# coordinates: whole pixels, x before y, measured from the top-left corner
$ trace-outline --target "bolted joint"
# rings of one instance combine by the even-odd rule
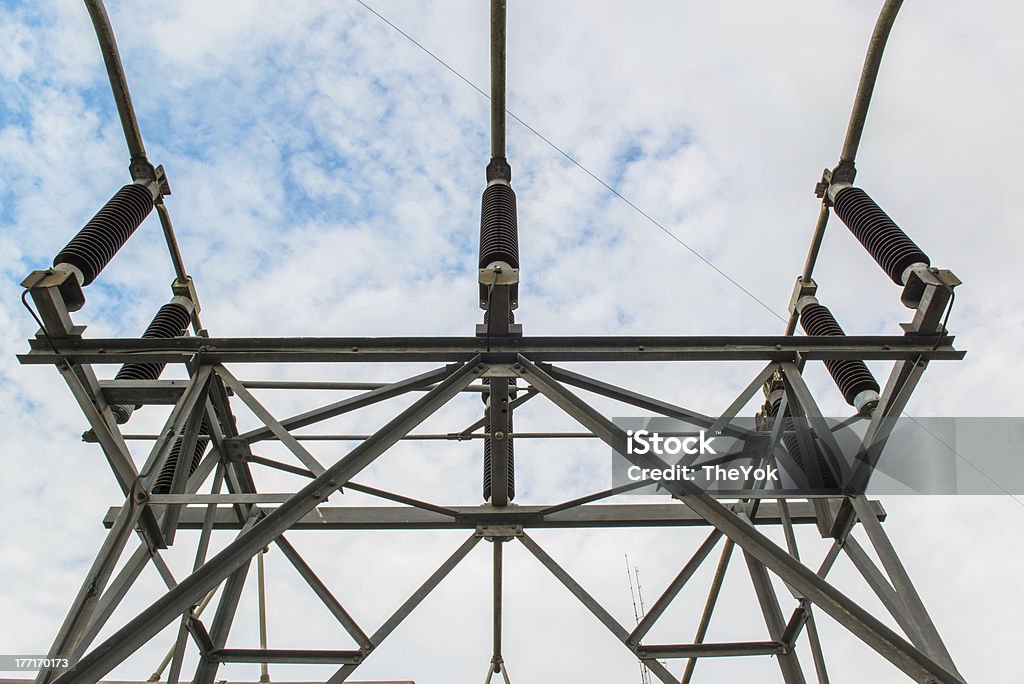
[[[824,169],[821,178],[815,186],[814,191],[815,195],[822,200],[829,206],[833,205],[836,193],[844,187],[852,185],[856,175],[856,169],[853,161],[841,161],[834,169]]]
[[[491,159],[486,168],[486,179],[489,183],[493,181],[503,181],[510,184],[511,178],[511,169],[505,157],[495,157]]]
[[[508,541],[515,537],[520,537],[524,534],[522,525],[488,525],[478,525],[475,532],[475,536],[492,541]]]
[[[801,300],[809,297],[813,298],[816,294],[817,288],[816,282],[811,278],[805,279],[798,277],[795,284],[788,307],[790,314],[798,313],[801,307]]]
[[[831,181],[832,173],[830,169],[824,168],[821,179],[817,182],[814,188],[814,195],[820,199],[824,199]]]
[[[186,275],[185,280],[175,279],[171,286],[173,294],[177,297],[184,297],[190,301],[194,309],[195,314],[201,313],[201,309],[196,289],[193,280],[191,276]]]

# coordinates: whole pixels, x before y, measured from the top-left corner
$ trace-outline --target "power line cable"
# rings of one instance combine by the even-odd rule
[[[560,147],[514,113],[506,109],[508,116],[513,119],[570,162],[581,170],[671,238],[745,294],[776,318],[786,324],[787,320],[761,299],[676,235],[661,223]],[[408,40],[442,66],[490,101],[490,95],[436,54],[362,0],[354,0],[359,4]]]

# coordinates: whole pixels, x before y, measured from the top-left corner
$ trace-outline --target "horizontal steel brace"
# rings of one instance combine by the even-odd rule
[[[99,380],[99,386],[108,405],[171,405],[176,404],[189,384],[189,380]]]
[[[202,363],[347,362],[464,362],[485,351],[488,340],[474,337],[322,338],[218,338],[184,337],[169,339],[92,339],[68,338],[57,340],[59,354],[54,353],[46,340],[30,339],[31,352],[17,357],[24,364],[56,364],[68,360],[79,363],[116,364],[131,362],[178,363],[197,357]],[[966,353],[952,348],[953,336],[910,335],[896,336],[796,337],[776,336],[699,336],[513,337],[489,340],[491,355],[525,354],[534,361],[691,361],[736,360],[789,361],[797,359],[833,359],[852,358],[868,360],[959,359]]]
[[[210,660],[218,662],[251,663],[331,664],[357,664],[363,660],[364,654],[358,650],[313,650],[291,649],[218,649],[207,655]]]
[[[375,680],[372,682],[362,682],[350,681],[345,684],[417,684],[411,680]],[[282,680],[275,678],[273,684],[323,684],[323,680],[312,681],[308,680],[302,681],[296,681]],[[30,679],[22,679],[0,678],[0,684],[34,684],[34,680]],[[96,684],[139,684],[141,680],[136,679],[134,680],[101,680]],[[251,680],[245,682],[224,680],[217,680],[217,684],[252,684]]]
[[[769,641],[750,642],[707,643],[687,644],[642,645],[637,648],[637,656],[642,659],[656,658],[671,659],[710,657],[756,656],[761,655],[783,655],[789,651],[788,647],[783,642]]]
[[[447,529],[474,529],[483,525],[517,525],[526,528],[673,527],[707,527],[708,523],[683,503],[660,504],[602,504],[581,506],[544,515],[544,506],[519,506],[501,511],[488,506],[450,507],[458,514],[454,517],[431,511],[403,506],[360,506],[319,507],[301,519],[293,528],[297,530],[376,530]],[[754,522],[758,525],[778,525],[783,523],[782,513],[776,501],[765,501],[759,506]],[[812,504],[804,500],[788,503],[790,516],[794,524],[815,524],[817,519]],[[179,529],[201,529],[206,510],[206,506],[190,506],[182,509]],[[217,510],[214,522],[214,529],[238,530],[242,526],[233,509],[224,507]],[[104,519],[104,525],[109,528],[121,507],[111,507]],[[885,512],[880,502],[874,501],[870,503],[879,520],[885,520]]]

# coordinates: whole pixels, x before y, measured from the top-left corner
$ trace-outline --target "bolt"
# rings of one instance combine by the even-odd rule
[[[495,440],[500,440],[504,439],[505,435],[503,432],[499,431],[496,431],[493,436]]]

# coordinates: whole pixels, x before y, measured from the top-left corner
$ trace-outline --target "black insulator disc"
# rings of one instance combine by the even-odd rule
[[[89,285],[110,261],[153,209],[154,203],[150,191],[141,185],[132,183],[120,189],[104,206],[55,257],[53,264],[67,263],[79,269],[84,277],[83,285]]]
[[[479,267],[483,268],[496,261],[503,261],[514,268],[519,268],[518,232],[515,194],[511,187],[505,184],[499,183],[487,187],[483,193],[481,214]]]
[[[171,303],[163,305],[141,337],[144,339],[167,339],[183,336],[187,330],[191,317],[190,313],[183,305],[176,303]],[[160,363],[130,363],[123,365],[114,378],[118,380],[155,380],[159,378],[166,364]]]
[[[834,203],[835,212],[879,265],[897,285],[903,285],[903,272],[914,263],[930,264],[929,258],[861,188],[848,187],[839,191],[836,195]]]
[[[819,444],[815,440],[814,447],[815,458],[821,477],[821,483],[810,482],[811,489],[822,487],[828,489],[834,489],[838,487],[838,483]],[[793,432],[787,430],[793,430],[792,419],[787,418],[784,429],[788,431],[783,433],[782,440],[790,455],[804,473],[810,475],[810,471],[805,463],[799,442],[799,437]]]
[[[175,442],[158,478],[152,488],[151,494],[169,494],[180,455],[183,437],[178,437]],[[199,438],[196,443],[188,473],[189,477],[195,472],[201,460],[209,441],[205,438]],[[210,433],[205,417],[200,426],[200,434],[206,434]]]
[[[879,385],[863,361],[851,359],[830,359],[823,362],[839,388],[848,404],[853,406],[855,397],[862,392],[868,390],[879,391]],[[844,332],[828,308],[820,304],[812,303],[803,307],[800,316],[801,327],[809,336],[845,336]]]

